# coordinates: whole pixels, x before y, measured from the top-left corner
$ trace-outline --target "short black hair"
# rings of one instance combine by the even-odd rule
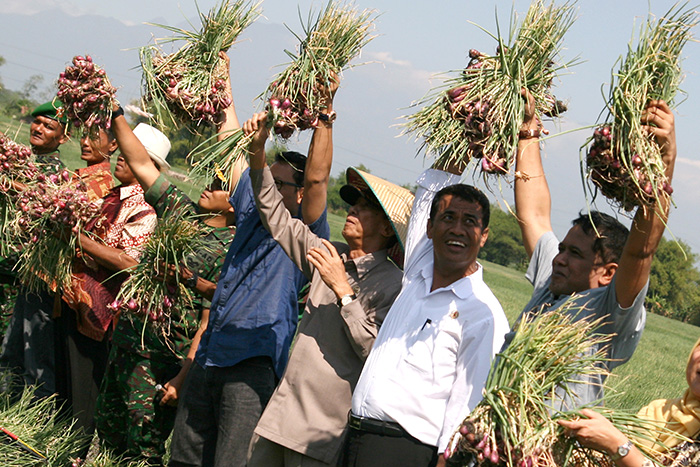
[[[430,221],[434,221],[438,211],[438,206],[442,198],[448,195],[454,196],[469,202],[474,202],[480,205],[482,209],[482,229],[488,227],[490,219],[490,202],[484,193],[480,190],[470,185],[462,184],[454,184],[446,187],[437,192],[432,202],[430,212]]]
[[[307,157],[299,152],[291,151],[285,151],[275,155],[275,162],[285,163],[290,165],[294,170],[293,178],[295,183],[300,186],[304,186],[304,173]]]
[[[579,226],[586,235],[592,235],[596,236],[593,245],[593,251],[600,256],[604,263],[618,263],[623,249],[629,234],[629,230],[615,218],[607,214],[597,211],[592,211],[589,213],[580,212],[578,217],[572,221],[572,226]]]

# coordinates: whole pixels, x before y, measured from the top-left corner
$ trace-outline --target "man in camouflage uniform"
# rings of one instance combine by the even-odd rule
[[[149,327],[137,318],[122,316],[115,329],[109,367],[101,388],[96,414],[97,430],[103,444],[118,454],[131,458],[141,458],[154,465],[161,465],[167,439],[172,431],[180,389],[191,364],[201,336],[208,321],[209,301],[213,295],[222,265],[235,231],[233,209],[228,201],[229,193],[222,188],[220,179],[207,187],[196,204],[168,181],[145,153],[135,146],[133,151],[123,147],[122,153],[146,192],[146,200],[154,207],[161,223],[174,213],[205,216],[200,218],[206,245],[186,260],[190,269],[182,268],[181,277],[187,287],[196,292],[193,307],[180,310],[174,315],[166,336]],[[228,131],[237,121],[231,107],[219,132]],[[114,131],[118,135],[126,123],[122,116],[114,120]],[[168,163],[162,160],[161,168]]]
[[[36,386],[35,397],[45,397],[55,393],[54,356],[54,347],[53,342],[54,326],[52,317],[54,305],[55,294],[50,292],[31,293],[20,286],[14,305],[12,317],[5,333],[0,352],[0,368],[10,370],[12,374],[17,376],[19,385],[11,389],[19,393],[25,385]],[[34,118],[30,126],[30,144],[38,167],[45,175],[56,174],[66,167],[59,158],[59,146],[68,140],[66,129],[67,120],[62,111],[62,104],[57,98],[38,106],[30,115]],[[14,269],[18,257],[14,254],[0,260],[0,280],[5,284],[14,284],[16,276]],[[3,390],[9,389],[4,381]]]

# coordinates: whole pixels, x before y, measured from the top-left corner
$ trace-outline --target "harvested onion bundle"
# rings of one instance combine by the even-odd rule
[[[299,54],[287,53],[293,60],[283,72],[279,74],[269,86],[265,94],[265,101],[272,116],[274,132],[285,139],[291,137],[295,130],[303,131],[317,126],[319,115],[329,105],[319,91],[319,84],[328,85],[335,75],[339,74],[373,37],[369,35],[373,25],[373,11],[369,10],[358,11],[353,5],[341,5],[330,2],[311,25],[303,25],[306,36],[299,46]]]
[[[662,160],[661,149],[652,136],[643,131],[641,119],[642,113],[650,100],[663,99],[671,108],[682,78],[680,54],[685,44],[692,38],[691,30],[698,22],[697,14],[692,10],[682,11],[677,5],[656,22],[650,17],[642,28],[636,49],[630,45],[628,53],[617,72],[613,74],[614,82],[606,105],[608,110],[604,124],[595,130],[593,135],[585,144],[588,148],[585,163],[587,176],[604,196],[628,212],[637,206],[646,207],[653,206],[658,199],[669,199],[673,191],[665,175],[665,166]]]
[[[108,306],[115,311],[120,310],[124,313],[138,319],[144,326],[148,326],[166,335],[169,331],[171,322],[182,318],[186,309],[192,307],[193,294],[181,281],[179,274],[181,265],[187,267],[187,258],[206,247],[200,220],[179,210],[158,221],[159,222],[153,234],[145,244],[139,264],[135,267],[130,276],[123,284],[116,300]],[[171,271],[175,275],[173,283],[166,279],[166,271]]]
[[[467,163],[481,158],[480,168],[483,174],[507,175],[514,165],[520,129],[524,116],[524,102],[520,92],[525,87],[535,99],[536,116],[555,116],[567,109],[551,95],[551,85],[558,71],[573,64],[556,65],[555,61],[561,49],[562,39],[574,20],[574,11],[572,2],[556,7],[553,2],[544,7],[542,0],[534,0],[515,34],[516,25],[513,21],[508,46],[500,35],[494,36],[498,42],[495,55],[487,55],[473,49],[469,51],[470,63],[458,76],[446,80],[444,85],[434,90],[417,105],[424,105],[423,109],[408,117],[404,127],[406,133],[413,133],[416,140],[422,139],[421,150],[426,149],[426,156],[436,156],[436,166],[445,167],[453,163]]]
[[[192,128],[204,123],[216,123],[218,114],[231,104],[231,96],[226,84],[228,72],[228,63],[219,56],[219,52],[228,50],[242,31],[256,20],[260,13],[259,4],[252,4],[243,0],[238,0],[231,4],[225,0],[206,15],[200,13],[202,27],[198,33],[163,25],[157,25],[175,33],[174,37],[163,40],[160,42],[187,41],[176,53],[164,54],[158,46],[147,46],[140,49],[141,64],[143,71],[144,93],[143,97],[144,107],[152,111],[158,124],[164,127],[172,125],[176,127],[184,124]]]
[[[300,43],[298,55],[286,50],[292,61],[271,83],[264,94],[268,115],[268,124],[278,136],[287,139],[297,130],[301,131],[318,126],[319,115],[328,105],[319,88],[319,84],[327,85],[338,75],[372,38],[369,33],[373,25],[373,11],[368,10],[358,11],[351,5],[342,5],[329,2],[323,11],[307,25],[302,25],[306,36]],[[194,149],[188,156],[194,166],[189,175],[192,179],[205,179],[212,168],[227,179],[237,159],[247,156],[247,151],[251,138],[243,136],[242,131],[236,131],[227,138],[212,145],[206,142]]]
[[[108,129],[111,125],[112,110],[116,102],[116,90],[111,84],[104,70],[94,64],[91,57],[74,56],[72,66],[69,66],[59,75],[57,97],[63,101],[66,115],[70,124],[76,128],[84,126],[92,139],[98,138],[98,128]]]
[[[493,363],[483,392],[484,398],[472,411],[453,436],[445,452],[446,457],[454,457],[454,461],[476,460],[478,465],[518,467],[573,465],[600,465],[598,455],[578,444],[575,438],[567,437],[555,420],[575,418],[579,412],[561,412],[553,409],[561,404],[561,398],[553,390],[566,384],[579,382],[587,376],[608,375],[605,345],[611,336],[596,333],[603,320],[576,319],[572,301],[562,309],[533,315],[525,315],[517,325],[515,335],[509,346],[501,352]],[[634,416],[618,413],[613,416],[605,414],[625,434],[637,434],[642,439],[650,425]]]
[[[38,170],[33,161],[33,156],[30,148],[17,143],[0,132],[0,255],[4,257],[13,252],[17,241],[18,232],[16,228],[18,212],[16,208],[16,200],[17,196],[15,182],[24,184],[36,177]]]
[[[18,274],[21,282],[32,291],[37,291],[47,286],[62,288],[70,285],[72,266],[78,244],[78,235],[82,233],[87,223],[96,218],[100,211],[98,206],[89,202],[86,185],[72,181],[70,173],[65,169],[62,173],[46,176],[42,174],[37,175],[38,182],[29,186],[21,194],[18,201],[20,216],[17,222],[28,238],[20,257],[20,264]]]

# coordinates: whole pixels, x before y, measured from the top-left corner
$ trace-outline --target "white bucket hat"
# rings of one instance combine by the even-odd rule
[[[170,168],[170,164],[166,161],[167,156],[171,148],[171,144],[169,140],[162,132],[155,128],[144,123],[140,123],[134,128],[133,132],[145,148],[152,160],[160,166],[161,170],[168,169]]]

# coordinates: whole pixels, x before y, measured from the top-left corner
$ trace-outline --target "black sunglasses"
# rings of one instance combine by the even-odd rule
[[[304,186],[295,183],[283,181],[278,179],[274,179],[274,183],[277,189],[280,190],[284,186],[292,186],[296,188],[301,188]]]

